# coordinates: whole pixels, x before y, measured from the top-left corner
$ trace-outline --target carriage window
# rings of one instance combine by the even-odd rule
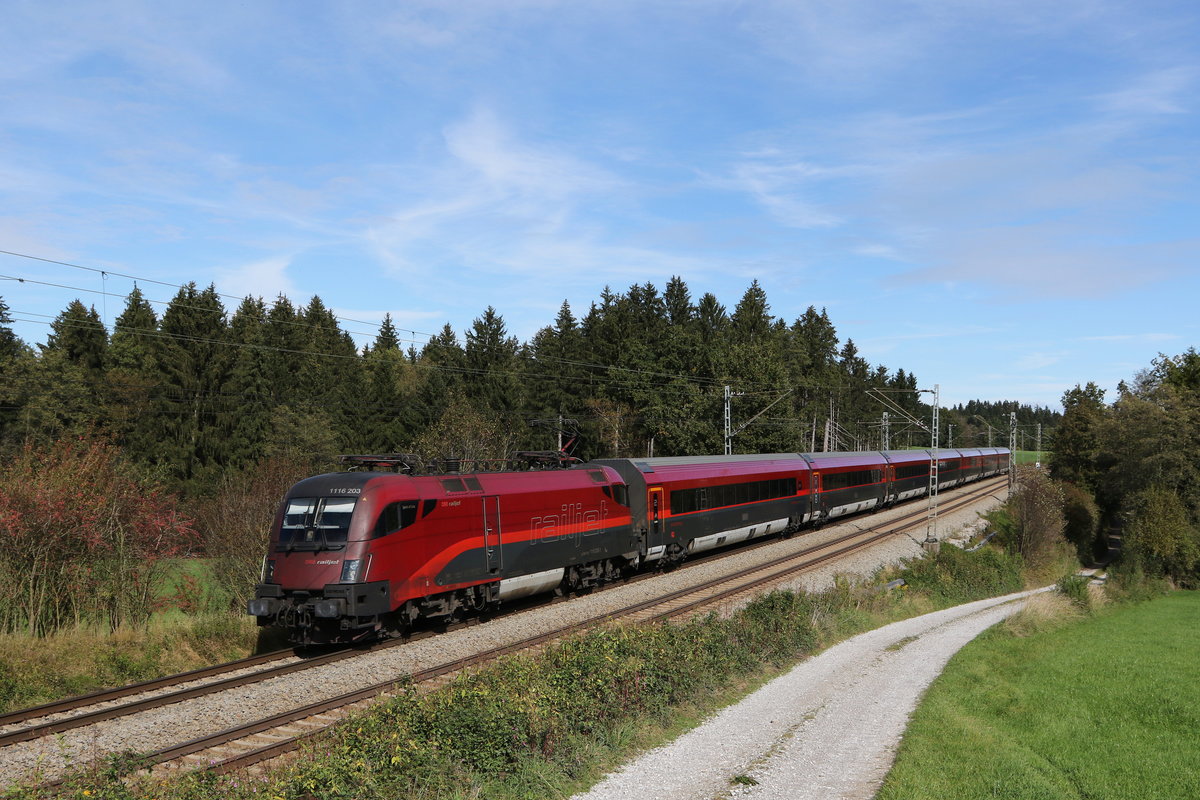
[[[878,482],[878,470],[867,469],[848,472],[834,473],[827,473],[822,476],[822,490],[827,491],[871,484]]]
[[[898,466],[895,471],[895,476],[897,480],[916,477],[927,477],[929,473],[929,469],[928,464],[919,463],[917,464]]]
[[[777,479],[677,490],[672,492],[670,498],[671,514],[677,514],[731,506],[752,502],[758,502],[796,495],[796,478]]]

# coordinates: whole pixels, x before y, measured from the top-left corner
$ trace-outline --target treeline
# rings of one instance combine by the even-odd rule
[[[1061,419],[1062,413],[1048,407],[1033,406],[1012,401],[972,401],[954,406],[947,415],[948,424],[954,425],[953,430],[946,430],[951,439],[943,439],[943,444],[950,440],[956,447],[987,446],[1008,447],[1011,437],[1011,415],[1016,413],[1017,429],[1017,450],[1038,450],[1039,425],[1041,436],[1041,449],[1048,449],[1049,435]]]
[[[1181,586],[1200,587],[1200,354],[1192,348],[1175,357],[1161,355],[1130,384],[1122,382],[1113,403],[1105,403],[1105,392],[1093,383],[1067,390],[1063,398],[1065,413],[1054,437],[1051,474],[1069,484],[1067,513],[1068,532],[1083,550],[1095,543],[1105,549],[1109,530],[1123,537],[1125,569],[1168,577]]]
[[[735,452],[878,448],[883,444],[881,396],[891,402],[890,446],[921,446],[929,436],[906,418],[929,419],[914,374],[867,363],[851,339],[841,341],[827,313],[811,307],[791,323],[773,316],[764,290],[754,281],[731,312],[710,293],[695,300],[683,280],[674,277],[662,292],[648,282],[618,294],[606,289],[580,319],[565,301],[554,321],[523,344],[510,334],[496,309],[486,308],[461,339],[449,325],[423,343],[405,342],[388,316],[369,345],[360,350],[319,296],[299,307],[283,296],[270,303],[247,297],[230,314],[215,287],[183,286],[159,315],[137,288],[131,293],[110,335],[95,310],[75,299],[52,323],[48,339],[35,350],[12,335],[5,308],[0,319],[0,448],[48,444],[68,435],[102,434],[157,480],[193,495],[217,486],[226,474],[274,456],[321,466],[339,452],[414,452],[425,458],[502,458],[517,450],[556,450],[560,417],[583,433],[578,456],[718,454],[724,447],[724,386],[732,386],[731,421],[735,428],[754,418],[732,441]],[[1007,404],[970,404],[961,410],[956,444],[985,445],[982,421],[1007,433]],[[1021,407],[1022,423],[1049,416],[1049,411]],[[943,444],[957,415],[951,412],[943,430]]]

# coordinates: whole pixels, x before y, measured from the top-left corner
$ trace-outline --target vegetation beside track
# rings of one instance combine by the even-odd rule
[[[196,669],[244,657],[254,651],[259,631],[251,618],[226,612],[206,612],[195,615],[183,614],[162,615],[147,626],[124,628],[113,633],[103,628],[81,626],[36,639],[20,634],[0,634],[0,714],[106,688]]]
[[[1065,624],[1079,612],[1032,620],[1026,614],[981,636],[957,654],[930,690],[911,721],[896,762],[879,796],[880,800],[936,798],[1163,798],[1200,797],[1200,688],[1195,679],[1195,666],[1200,656],[1200,592],[1176,592],[1149,602],[1103,610],[1080,624]]]

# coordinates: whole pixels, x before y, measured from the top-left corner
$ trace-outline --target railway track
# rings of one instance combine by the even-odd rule
[[[435,685],[466,669],[514,652],[534,648],[577,631],[618,619],[644,623],[709,610],[716,604],[730,604],[807,569],[868,547],[879,540],[923,526],[926,514],[924,503],[913,503],[920,508],[872,528],[861,529],[777,559],[650,600],[588,618],[553,630],[461,658],[411,671],[411,682],[423,687]],[[88,701],[89,707],[131,696],[136,698],[115,707],[100,708],[0,734],[0,747],[102,721],[359,656],[359,650],[343,650],[308,659],[298,659],[289,651],[280,651],[216,667],[46,705],[0,717],[0,726],[71,712],[70,702]],[[245,768],[297,749],[303,741],[395,689],[397,678],[393,677],[357,690],[146,754],[142,762],[161,772],[206,765],[221,772]],[[947,512],[992,493],[1003,483],[1002,479],[976,484],[942,507]],[[170,689],[172,679],[191,681],[217,679],[183,689]],[[167,688],[167,692],[139,699],[135,695]],[[403,639],[380,644],[385,648],[406,643]],[[226,677],[230,672],[258,668],[254,672]]]

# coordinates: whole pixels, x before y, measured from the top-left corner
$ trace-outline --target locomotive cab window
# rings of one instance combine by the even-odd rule
[[[628,488],[625,484],[613,484],[601,487],[605,495],[611,498],[618,504],[626,507],[629,505]]]
[[[373,535],[377,538],[396,532],[416,522],[419,502],[415,500],[392,502],[382,510],[376,524]]]
[[[348,538],[350,524],[356,500],[355,498],[330,497],[326,498],[293,498],[288,500],[280,533],[280,544],[297,549],[341,549]]]

